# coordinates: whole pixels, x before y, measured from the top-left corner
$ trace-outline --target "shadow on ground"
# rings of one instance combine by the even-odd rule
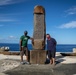
[[[55,60],[56,65],[66,60],[62,59],[66,56],[56,56],[56,62]],[[47,57],[45,64],[49,64],[50,62],[50,61]]]

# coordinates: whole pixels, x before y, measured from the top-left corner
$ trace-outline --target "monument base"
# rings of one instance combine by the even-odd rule
[[[46,51],[44,50],[31,50],[30,53],[30,63],[33,64],[45,64],[46,58]]]

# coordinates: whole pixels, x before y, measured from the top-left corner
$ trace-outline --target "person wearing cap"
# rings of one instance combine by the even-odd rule
[[[28,41],[29,39],[32,40],[34,39],[27,35],[29,33],[26,31],[24,31],[24,36],[23,34],[20,38],[20,50],[21,60],[21,64],[25,64],[25,63],[24,61],[23,63],[23,57],[24,53],[26,56],[26,60],[27,62],[26,63],[29,63],[28,60],[29,51],[28,48]]]
[[[50,60],[50,64],[56,65],[55,64],[55,57],[56,49],[56,45],[57,43],[55,39],[50,36],[50,34],[46,34],[47,41],[47,45],[48,57]]]

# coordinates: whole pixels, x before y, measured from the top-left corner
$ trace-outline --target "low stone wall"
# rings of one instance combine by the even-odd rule
[[[0,54],[9,55],[20,55],[20,52],[15,52],[3,51],[4,52],[0,52]]]

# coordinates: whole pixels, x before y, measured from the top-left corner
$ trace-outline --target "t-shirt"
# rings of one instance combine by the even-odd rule
[[[20,37],[20,40],[22,40],[22,45],[23,47],[27,47],[28,39],[30,39],[30,37],[28,36],[24,36],[24,35]]]
[[[56,40],[53,38],[49,39],[51,40],[47,40],[47,50],[53,51],[51,50],[56,50]]]

